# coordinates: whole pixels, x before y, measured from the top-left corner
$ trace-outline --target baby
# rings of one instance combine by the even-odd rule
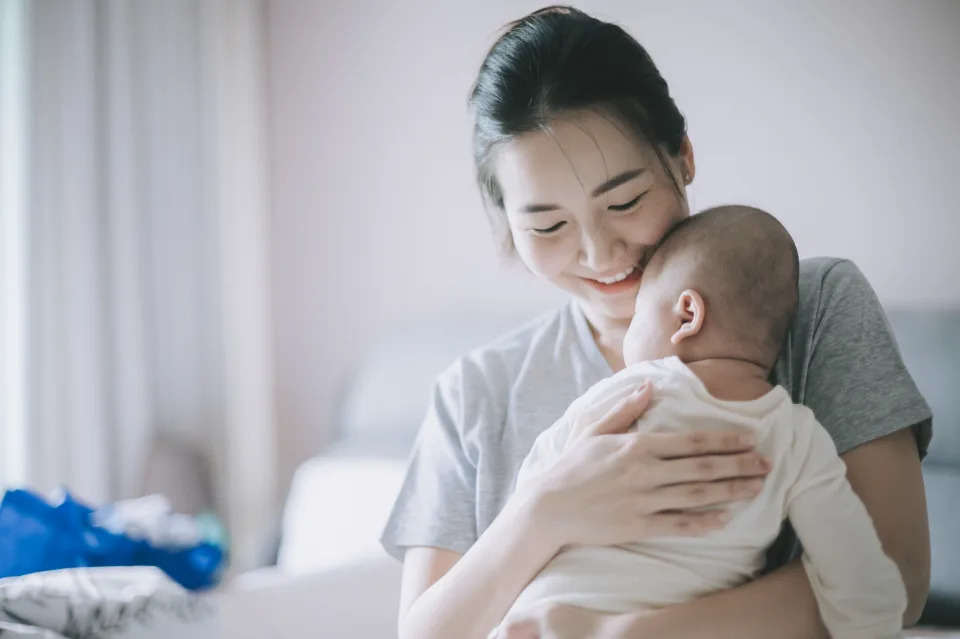
[[[808,408],[793,404],[788,391],[767,381],[788,333],[798,302],[798,257],[792,238],[776,219],[762,211],[740,205],[714,208],[684,220],[663,240],[642,275],[635,315],[623,343],[626,369],[592,387],[540,436],[519,471],[518,485],[552,465],[566,449],[577,444],[591,424],[644,382],[651,382],[654,400],[635,427],[649,432],[739,427],[755,432],[759,451],[771,461],[772,468],[758,497],[729,506],[730,522],[723,528],[698,538],[659,538],[609,547],[571,546],[560,551],[519,595],[507,618],[542,604],[568,604],[610,613],[636,612],[673,605],[738,585],[756,577],[765,564],[765,553],[788,517],[803,547],[802,561],[827,628],[834,638],[884,638],[900,636],[907,595],[898,568],[884,553],[868,513],[846,479],[846,470],[830,437]]]

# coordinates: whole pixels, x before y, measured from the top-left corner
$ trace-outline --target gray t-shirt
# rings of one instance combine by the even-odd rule
[[[577,303],[572,302],[457,360],[439,377],[401,489],[381,539],[386,550],[401,560],[406,547],[429,546],[465,553],[500,512],[513,490],[518,469],[539,434],[561,417],[569,405],[595,383],[614,373],[595,344],[588,324]],[[801,261],[799,308],[794,326],[770,380],[787,388],[794,402],[808,406],[832,436],[840,454],[866,442],[911,426],[915,429],[920,454],[924,455],[931,436],[931,412],[903,363],[879,301],[863,275],[852,262],[831,258],[818,258]],[[789,526],[769,554],[769,567],[780,565],[798,552]]]

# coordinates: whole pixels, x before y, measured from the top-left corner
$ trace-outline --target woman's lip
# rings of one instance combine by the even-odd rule
[[[642,268],[638,266],[632,273],[622,280],[611,284],[605,284],[590,278],[581,277],[579,278],[600,292],[611,294],[619,293],[634,288],[639,280],[643,272]]]

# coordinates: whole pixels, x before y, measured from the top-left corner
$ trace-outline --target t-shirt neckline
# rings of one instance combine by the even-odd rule
[[[612,368],[600,350],[593,336],[587,319],[577,299],[571,299],[569,303],[580,345],[586,361],[594,367],[601,378],[605,378],[615,374]]]

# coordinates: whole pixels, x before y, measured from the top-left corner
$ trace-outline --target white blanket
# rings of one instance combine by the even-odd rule
[[[150,567],[111,567],[70,569],[31,574],[25,576],[0,579],[0,637],[30,639],[207,639],[218,636],[219,626],[216,609],[211,600],[190,593],[171,580],[161,570]]]

